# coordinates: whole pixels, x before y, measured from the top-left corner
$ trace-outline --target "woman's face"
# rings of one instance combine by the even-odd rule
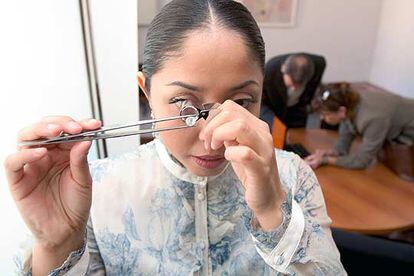
[[[331,111],[321,111],[320,116],[321,116],[321,120],[325,121],[327,124],[332,125],[336,125],[346,118],[346,108],[341,106],[339,110],[335,112]]]
[[[205,103],[222,103],[227,100],[232,100],[240,103],[252,113],[259,116],[263,76],[259,65],[250,55],[243,39],[235,32],[220,28],[212,28],[205,30],[200,30],[190,33],[182,46],[181,55],[169,58],[163,65],[161,69],[152,76],[151,83],[151,89],[147,95],[155,118],[178,116],[182,102],[186,100],[198,105]],[[192,173],[201,176],[209,176],[217,174],[223,169],[226,163],[224,156],[224,147],[217,150],[205,150],[204,141],[199,139],[199,133],[206,123],[202,118],[197,123],[196,127],[159,133],[161,139],[171,154]],[[184,125],[183,121],[158,123],[157,128]]]

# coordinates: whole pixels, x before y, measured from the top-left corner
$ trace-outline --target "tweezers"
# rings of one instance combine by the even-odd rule
[[[116,125],[105,127],[95,130],[82,132],[78,134],[68,134],[62,132],[59,136],[51,138],[28,141],[22,141],[17,145],[21,147],[35,147],[63,143],[98,140],[99,139],[105,139],[130,136],[151,133],[188,128],[194,127],[197,121],[202,118],[207,119],[210,109],[200,109],[193,106],[189,106],[182,109],[179,116],[168,117],[156,119],[144,120],[133,123],[132,124]],[[113,131],[128,128],[136,127],[144,125],[153,124],[160,122],[173,121],[175,120],[183,120],[185,124],[180,126],[161,128],[154,128],[139,130],[110,133],[106,133]],[[192,114],[183,115],[186,108],[191,110]]]

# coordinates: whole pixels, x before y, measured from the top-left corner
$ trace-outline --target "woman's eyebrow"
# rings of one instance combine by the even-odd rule
[[[242,89],[250,85],[255,85],[259,87],[259,86],[258,82],[257,82],[253,80],[247,80],[240,84],[231,88],[230,91],[233,91]]]
[[[189,90],[197,92],[201,92],[202,90],[202,89],[193,85],[188,84],[181,81],[175,81],[168,84],[166,85],[169,86],[177,86],[182,87]],[[236,91],[244,88],[250,85],[254,85],[258,87],[259,87],[259,83],[253,80],[248,80],[231,88],[230,87],[230,91]]]
[[[179,81],[175,81],[173,82],[172,82],[166,85],[169,86],[177,86],[182,87],[186,89],[198,92],[200,92],[203,90],[195,86]]]

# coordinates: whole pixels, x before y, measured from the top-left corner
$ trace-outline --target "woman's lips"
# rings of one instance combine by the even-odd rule
[[[192,157],[197,165],[198,164],[201,167],[207,169],[213,169],[219,167],[225,160],[225,158],[221,156],[211,156],[207,155],[205,156],[192,156]]]

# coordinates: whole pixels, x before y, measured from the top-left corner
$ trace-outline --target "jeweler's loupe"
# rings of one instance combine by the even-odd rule
[[[187,126],[191,127],[195,125],[198,120],[202,119],[206,120],[210,114],[210,112],[216,109],[221,105],[217,103],[207,103],[200,105],[202,106],[197,106],[187,101],[184,101],[180,111],[180,116],[190,116],[188,117],[183,118],[183,120]]]

